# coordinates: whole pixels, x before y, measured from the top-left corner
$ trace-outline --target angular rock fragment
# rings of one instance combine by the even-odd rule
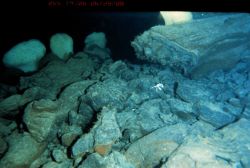
[[[91,105],[91,106],[95,111],[99,111],[104,106],[112,106],[117,108],[118,109],[122,109],[124,106],[123,102],[127,99],[128,95],[128,90],[129,90],[125,81],[118,79],[109,79],[102,82],[100,82],[95,85],[94,85],[88,89],[88,93],[86,95],[86,100],[85,102]]]
[[[93,151],[94,141],[93,135],[90,133],[86,134],[85,134],[76,141],[76,142],[72,147],[71,151],[71,155],[74,157],[78,156],[83,155],[87,152],[89,152]]]
[[[118,123],[117,125],[116,116],[116,111],[115,109],[107,108],[104,107],[102,111],[102,115],[100,117],[98,121],[95,125],[93,129],[94,139],[94,150],[98,153],[102,155],[105,155],[109,153],[112,147],[112,146],[118,139],[122,137],[122,135]]]
[[[17,94],[15,95],[13,95],[5,99],[0,102],[0,117],[3,116],[7,115],[11,116],[15,116],[14,115],[18,114],[18,108],[20,104],[22,96]]]
[[[48,99],[40,99],[42,100],[32,102],[26,107],[25,112],[23,118],[23,120],[27,127],[29,132],[30,132],[32,137],[39,142],[47,141],[54,138],[56,134],[56,130],[57,124],[59,118],[57,116],[59,106],[57,102],[52,101]]]

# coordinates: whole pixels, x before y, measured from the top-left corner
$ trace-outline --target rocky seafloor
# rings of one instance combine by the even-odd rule
[[[19,92],[14,88],[1,86],[1,90],[0,109],[0,167],[5,168],[110,168],[245,168],[250,167],[250,64],[249,56],[250,46],[249,38],[250,30],[250,16],[243,14],[235,14],[198,20],[184,25],[162,26],[156,26],[137,36],[132,43],[138,59],[144,61],[139,64],[134,64],[123,60],[113,61],[108,50],[96,47],[76,53],[66,61],[61,60],[48,53],[48,61],[44,67],[30,76],[21,77],[17,87]]]

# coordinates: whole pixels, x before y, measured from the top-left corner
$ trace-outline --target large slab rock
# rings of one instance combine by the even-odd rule
[[[236,160],[228,158],[228,156],[232,152],[233,154],[234,150],[227,148],[226,145],[220,144],[213,139],[205,138],[198,138],[198,140],[189,139],[189,141],[185,143],[176,150],[168,159],[166,163],[161,166],[161,168],[173,168],[177,167],[190,168],[196,167],[194,168],[232,168],[238,164],[240,164],[240,161],[236,159]]]
[[[249,130],[250,126],[250,121],[246,119],[243,118],[238,121],[222,129],[221,132],[224,136],[223,135],[224,140],[231,143],[230,145],[226,145],[232,150],[234,150],[235,158],[237,159],[230,159],[233,160],[240,160],[242,167],[249,167],[250,165],[250,159],[249,161],[250,155],[250,147],[249,149],[250,143],[250,134]]]
[[[191,127],[188,126],[184,124],[175,124],[177,125],[163,127],[140,139],[132,144],[128,149],[125,154],[126,157],[129,162],[133,164],[136,168],[142,168],[140,167],[148,168],[156,166],[160,163],[161,159],[169,157],[173,151],[175,151],[178,147],[184,140],[189,133]]]
[[[198,20],[194,20],[191,22],[183,24],[167,26],[156,26],[145,32],[141,35],[136,37],[132,44],[135,50],[138,59],[146,60],[152,63],[157,63],[166,66],[170,66],[175,70],[187,75],[189,75],[193,78],[201,77],[212,71],[219,69],[227,69],[233,66],[243,57],[249,56],[250,50],[249,48],[250,44],[249,40],[250,34],[250,16],[247,14],[229,14],[227,15],[217,16]]]
[[[241,168],[245,167],[249,167],[250,164],[249,160],[250,154],[249,146],[250,140],[249,131],[250,122],[245,119],[240,119],[240,120],[228,126],[217,132],[214,132],[211,137],[207,134],[206,136],[197,136],[195,137],[191,136],[187,138],[187,141],[182,144],[168,159],[160,168],[173,168],[177,167],[194,168],[192,167],[201,168],[209,168],[213,167],[224,168],[233,168],[237,167]]]

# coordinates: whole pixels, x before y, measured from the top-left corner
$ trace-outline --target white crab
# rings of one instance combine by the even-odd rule
[[[162,91],[164,89],[164,85],[161,83],[160,83],[156,84],[156,85],[151,87],[151,88],[156,90],[157,91]]]

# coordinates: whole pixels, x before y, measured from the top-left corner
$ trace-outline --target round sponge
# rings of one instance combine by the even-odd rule
[[[192,14],[191,12],[175,11],[160,11],[160,13],[163,18],[165,22],[165,25],[167,25],[180,24],[192,21]]]
[[[73,40],[68,34],[62,33],[57,33],[52,36],[50,40],[50,46],[52,53],[56,55],[58,57],[63,60],[67,60],[73,52]]]
[[[46,49],[43,43],[42,43],[38,40],[34,39],[30,39],[32,40],[25,41],[18,44],[13,47],[6,53],[5,54],[3,58],[3,62],[6,67],[18,69],[24,72],[32,72],[37,70],[38,68],[40,59],[45,55],[46,51]]]

